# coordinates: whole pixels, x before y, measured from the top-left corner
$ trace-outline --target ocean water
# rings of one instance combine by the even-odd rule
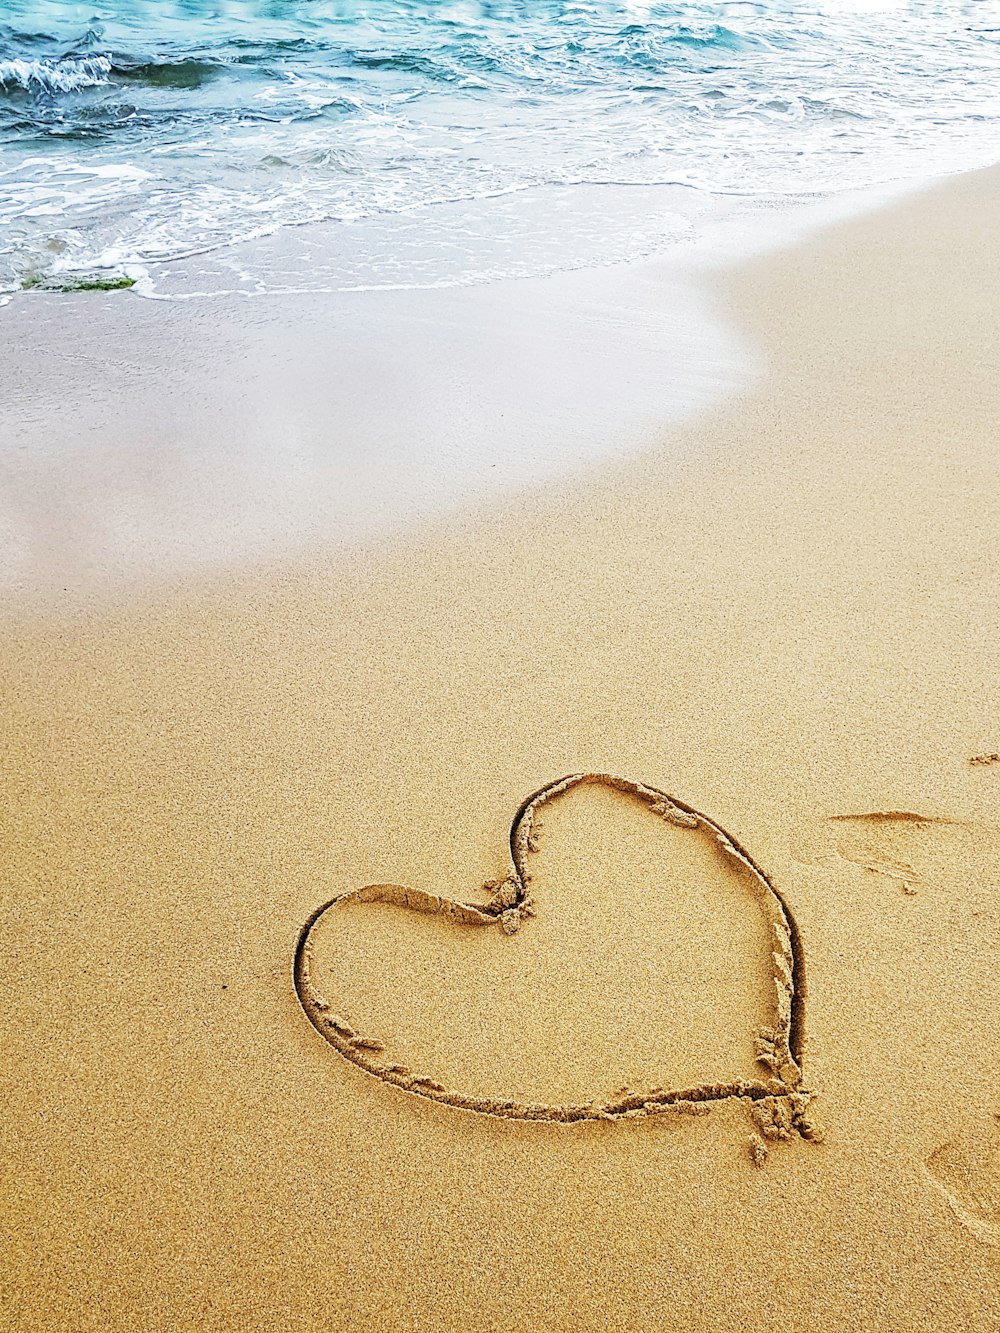
[[[516,0],[0,0],[0,293],[81,274],[131,275],[145,294],[449,286],[623,261],[684,243],[733,203],[793,201],[969,168],[1000,159],[1000,0],[808,3],[628,3]]]

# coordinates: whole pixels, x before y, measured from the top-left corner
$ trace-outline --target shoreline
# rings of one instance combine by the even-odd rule
[[[751,388],[766,369],[754,343],[743,335],[722,297],[726,272],[795,249],[847,220],[864,218],[928,187],[913,181],[825,198],[800,208],[755,208],[712,225],[703,240],[651,260],[440,290],[276,294],[176,303],[81,295],[26,296],[2,311],[4,379],[14,387],[0,407],[0,526],[9,546],[0,585],[15,614],[89,612],[185,577],[301,558],[311,547],[337,549],[343,556],[420,534],[427,525],[587,476],[593,469],[655,449],[659,440]]]
[[[440,291],[314,294],[269,299],[177,304],[85,296],[24,300],[0,313],[5,328],[4,379],[16,388],[0,406],[1,465],[6,479],[0,517],[12,549],[5,590],[29,607],[38,596],[57,606],[66,591],[87,606],[153,582],[165,586],[199,568],[206,573],[287,559],[322,545],[343,552],[421,530],[421,524],[559,483],[656,441],[666,422],[696,416],[754,373],[754,360],[686,272],[671,263],[610,268]]]
[[[298,550],[265,545],[252,561],[184,571],[136,596],[119,581],[127,550],[172,549],[157,524],[170,512],[181,549],[213,440],[223,483],[257,463],[256,511],[275,499],[263,452],[239,433],[257,412],[302,429],[294,398],[300,382],[331,383],[305,337],[276,349],[268,322],[229,336],[233,365],[253,338],[276,359],[244,361],[253,396],[235,421],[199,383],[200,349],[176,333],[155,347],[157,374],[175,386],[157,418],[147,350],[123,331],[99,352],[122,370],[104,391],[140,388],[118,427],[137,447],[116,454],[105,439],[107,399],[73,403],[80,458],[102,468],[63,477],[51,530],[81,510],[73,543],[41,569],[45,615],[12,617],[2,642],[7,750],[3,790],[12,982],[3,1035],[15,1076],[3,1135],[11,1237],[4,1315],[20,1325],[84,1328],[454,1328],[767,1330],[952,1328],[992,1333],[1000,1319],[994,1269],[1000,1237],[997,938],[1000,825],[996,815],[999,696],[993,627],[1000,591],[995,423],[1000,419],[1000,267],[992,230],[1000,168],[967,175],[717,276],[712,287],[758,359],[754,381],[631,450],[465,503],[345,553],[313,530]],[[343,1060],[304,1018],[291,975],[302,926],[331,896],[372,884],[469,904],[503,893],[511,815],[562,773],[610,773],[660,791],[729,833],[791,906],[809,981],[804,1073],[827,1133],[823,1145],[768,1137],[764,1169],[744,1107],[576,1127],[494,1120],[404,1094]],[[736,865],[670,820],[642,820],[611,791],[588,786],[546,814],[531,866],[535,915],[516,932],[466,931],[394,899],[345,915],[315,960],[352,1030],[375,1035],[399,1069],[422,1069],[448,1088],[553,1104],[744,1079],[774,1024],[773,950]],[[130,547],[86,544],[96,477],[123,487],[129,460],[153,443]],[[487,342],[464,352],[499,378],[481,416],[539,370],[528,354],[512,379]],[[605,423],[623,415],[616,381],[567,358]],[[663,287],[649,286],[644,392],[654,397]],[[66,385],[35,365],[37,439]],[[533,423],[558,461],[565,422],[555,409]],[[390,401],[402,440],[424,404]],[[204,509],[223,549],[233,513]],[[198,466],[177,486],[178,440]],[[208,346],[225,345],[224,330],[198,324]]]
[[[126,282],[133,296],[163,303],[269,301],[303,298],[425,294],[579,279],[590,273],[668,267],[689,276],[692,269],[729,267],[755,255],[774,254],[807,238],[810,234],[995,165],[908,174],[870,183],[795,194],[714,192],[680,182],[655,184],[612,182],[570,186],[542,185],[511,193],[512,199],[545,191],[620,195],[636,213],[658,216],[661,235],[648,249],[617,258],[613,235],[607,236],[607,258],[590,257],[564,267],[543,265],[530,271],[486,271],[430,281],[345,283],[334,280],[312,285],[283,285],[279,275],[295,275],[296,282],[316,264],[317,256],[343,248],[346,233],[355,249],[366,250],[365,242],[353,233],[368,227],[407,225],[408,212],[359,219],[349,224],[318,220],[285,225],[233,244],[218,243],[161,261],[130,260],[99,265],[87,272]],[[51,275],[53,287],[37,284],[46,295],[70,295],[83,273],[68,269],[66,293],[58,292],[59,272]],[[460,207],[463,201],[444,199],[414,210],[417,216]],[[31,288],[0,291],[0,309],[21,300]],[[202,290],[202,282],[230,284]]]

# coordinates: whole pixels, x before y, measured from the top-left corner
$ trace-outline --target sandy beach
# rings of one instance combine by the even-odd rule
[[[1000,468],[1000,265],[995,226],[1000,170],[966,175],[697,281],[730,351],[706,351],[701,380],[673,366],[662,314],[690,323],[674,281],[610,268],[532,315],[546,296],[448,292],[399,316],[381,351],[374,320],[354,364],[334,354],[351,342],[351,308],[329,300],[170,304],[124,296],[22,297],[0,312],[5,384],[2,520],[11,535],[1,635],[5,1106],[0,1122],[5,1230],[0,1325],[11,1330],[812,1330],[996,1330],[1000,1325],[1000,759]],[[472,430],[506,459],[505,431],[525,439],[523,475],[491,488],[449,482],[449,442]],[[615,774],[676,803],[591,781],[544,803],[511,864],[511,829],[525,800],[566,774]],[[326,901],[370,884],[404,887],[327,912],[308,941],[318,1006],[305,1013],[292,970],[303,928]],[[407,436],[440,452],[443,502],[405,483]],[[398,504],[366,470],[367,442],[390,433]],[[511,1118],[503,1106],[597,1107],[573,1124]],[[323,460],[327,440],[357,440],[357,468],[337,472]],[[800,1098],[776,1124],[760,1113],[770,1081]],[[787,975],[797,966],[800,1043],[788,1047]],[[406,347],[439,365],[417,402]],[[340,519],[372,496],[385,521],[357,531]],[[491,1102],[492,1116],[426,1094],[441,1090]],[[454,901],[495,912],[496,923],[456,919]],[[637,308],[648,312],[642,339],[618,346]],[[798,943],[782,948],[772,885]],[[339,1045],[318,1030],[327,1012],[345,1027]],[[738,1090],[702,1101],[672,1094],[720,1086]],[[585,404],[564,426],[558,394]],[[266,448],[293,439],[278,468]]]

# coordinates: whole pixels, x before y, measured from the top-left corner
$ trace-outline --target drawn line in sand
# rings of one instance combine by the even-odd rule
[[[340,893],[314,911],[300,931],[294,954],[294,984],[302,1009],[321,1036],[346,1059],[380,1080],[408,1092],[456,1108],[506,1119],[563,1123],[628,1120],[669,1113],[702,1114],[715,1102],[735,1101],[747,1106],[755,1128],[749,1147],[752,1161],[762,1167],[771,1140],[790,1140],[794,1134],[817,1142],[823,1134],[808,1112],[813,1099],[804,1082],[805,976],[801,938],[787,901],[746,850],[714,820],[671,795],[645,785],[608,774],[586,773],[566,776],[539,789],[522,803],[513,819],[509,836],[510,873],[502,880],[485,885],[493,896],[483,904],[463,903],[395,884],[374,884]],[[659,1085],[642,1092],[624,1090],[607,1099],[573,1104],[531,1103],[464,1093],[386,1059],[382,1042],[359,1033],[338,1014],[313,981],[313,931],[328,913],[356,903],[381,902],[424,913],[438,914],[463,927],[495,925],[512,937],[536,910],[528,891],[527,859],[536,846],[532,831],[541,808],[585,783],[603,785],[637,799],[656,816],[710,840],[751,874],[760,906],[768,921],[773,945],[770,962],[774,991],[774,1022],[755,1038],[755,1059],[769,1073],[766,1078],[705,1084],[672,1091]]]

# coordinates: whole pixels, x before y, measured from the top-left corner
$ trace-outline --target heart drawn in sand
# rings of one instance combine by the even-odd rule
[[[797,928],[786,900],[745,849],[712,819],[672,796],[648,786],[606,774],[574,774],[546,785],[523,801],[512,822],[509,838],[510,869],[505,879],[485,886],[493,894],[485,903],[464,903],[394,884],[373,884],[340,893],[313,912],[299,934],[294,961],[294,985],[303,1010],[319,1034],[342,1056],[376,1078],[412,1094],[456,1108],[508,1119],[569,1123],[708,1110],[711,1104],[732,1099],[747,1106],[756,1129],[750,1145],[754,1162],[763,1165],[769,1140],[791,1138],[795,1132],[810,1140],[821,1136],[807,1113],[812,1097],[803,1083],[804,1000],[803,951]],[[537,909],[529,893],[528,857],[535,851],[539,812],[569,792],[589,783],[621,793],[688,837],[708,840],[752,886],[752,909],[761,914],[764,937],[770,943],[769,1020],[754,1037],[754,1056],[764,1073],[757,1079],[735,1079],[673,1089],[660,1085],[580,1102],[552,1103],[462,1091],[392,1061],[378,1038],[361,1034],[340,1014],[341,1004],[320,989],[314,948],[318,926],[330,924],[331,916],[365,903],[382,903],[406,913],[437,915],[458,928],[494,926],[512,938],[510,947],[517,948],[517,933]],[[544,903],[538,903],[539,921],[531,928],[544,930]]]

